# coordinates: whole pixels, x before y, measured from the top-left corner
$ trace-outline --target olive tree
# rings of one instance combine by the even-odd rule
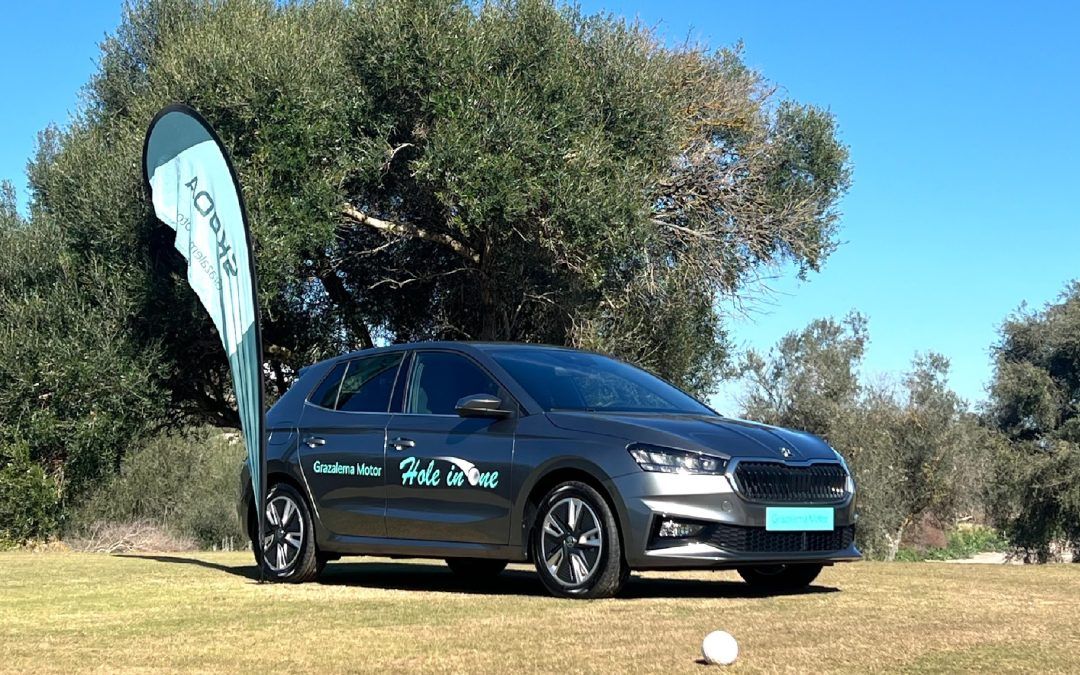
[[[997,515],[1016,545],[1026,550],[1033,559],[1044,561],[1055,556],[1055,544],[1063,544],[1080,560],[1080,405],[1080,351],[1077,347],[1077,337],[1080,333],[1080,283],[1071,283],[1058,301],[1036,311],[1023,308],[1003,323],[1000,340],[995,348],[995,372],[990,389],[990,421],[1009,441],[998,457],[999,480],[994,487]]]
[[[822,436],[847,459],[858,487],[859,543],[869,553],[890,559],[895,556],[906,530],[926,516],[948,525],[959,515],[981,510],[995,435],[981,426],[978,419],[947,385],[948,361],[937,353],[919,356],[899,382],[882,379],[866,382],[859,371],[869,338],[865,317],[854,312],[840,321],[825,319],[813,321],[807,328],[784,336],[773,350],[764,355],[752,351],[745,356],[741,370],[748,386],[743,402],[746,417],[770,423],[805,430]]]
[[[764,266],[792,263],[804,272],[817,269],[835,246],[836,202],[848,185],[847,155],[828,112],[775,97],[775,87],[742,63],[737,49],[670,48],[644,26],[540,0],[475,4],[450,0],[288,3],[256,1],[149,0],[128,5],[120,29],[104,43],[100,69],[87,89],[85,109],[31,168],[35,206],[63,224],[74,256],[96,255],[125,267],[120,291],[138,306],[130,337],[138,344],[165,336],[166,387],[179,403],[212,421],[232,418],[223,358],[213,348],[213,333],[184,286],[166,229],[155,222],[140,191],[138,158],[146,123],[157,108],[174,99],[190,102],[210,119],[233,152],[245,189],[254,230],[267,355],[276,391],[285,389],[294,370],[315,358],[377,342],[435,338],[539,341],[599,348],[639,363],[701,394],[710,391],[728,350],[717,300],[755,291],[752,281]]]

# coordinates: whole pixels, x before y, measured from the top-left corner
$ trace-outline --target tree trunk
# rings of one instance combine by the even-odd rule
[[[338,307],[347,329],[358,339],[360,349],[367,349],[374,346],[370,331],[365,322],[361,320],[358,305],[355,299],[345,287],[343,282],[333,270],[319,272],[319,278],[331,301]]]
[[[480,292],[481,306],[481,328],[479,339],[486,341],[492,341],[497,339],[496,304],[495,306],[494,294],[488,281],[482,279]]]
[[[492,341],[498,339],[497,314],[497,308],[494,287],[495,282],[490,275],[491,245],[491,238],[487,237],[484,241],[480,263],[479,281],[480,285],[480,331],[479,340]]]
[[[895,537],[887,535],[886,536],[889,546],[886,556],[886,560],[890,562],[894,561],[902,541],[902,536],[910,521],[910,518],[905,518],[896,531]]]

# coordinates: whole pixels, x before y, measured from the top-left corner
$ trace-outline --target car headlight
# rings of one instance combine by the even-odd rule
[[[726,471],[728,460],[723,458],[701,453],[638,443],[628,445],[628,451],[642,469],[646,471],[668,473],[717,475],[722,474]]]
[[[829,446],[832,451],[845,470],[846,476],[844,489],[847,494],[854,494],[855,490],[855,486],[851,471],[844,458],[840,453],[830,446]]]

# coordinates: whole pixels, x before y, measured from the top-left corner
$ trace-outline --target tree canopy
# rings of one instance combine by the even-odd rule
[[[128,5],[120,29],[104,43],[99,71],[87,88],[85,108],[67,129],[49,134],[31,170],[34,208],[64,229],[70,255],[113,265],[118,292],[135,304],[128,339],[161,344],[168,392],[198,414],[224,420],[230,415],[224,366],[209,326],[183,282],[167,230],[154,221],[139,187],[138,157],[147,121],[165,102],[189,101],[213,123],[233,153],[246,193],[254,232],[269,365],[279,392],[293,371],[313,359],[375,342],[436,338],[519,340],[588,346],[624,356],[702,394],[710,389],[728,351],[717,301],[746,291],[763,266],[791,263],[804,271],[817,270],[835,245],[836,203],[848,185],[847,155],[828,112],[775,97],[775,88],[742,63],[737,49],[668,48],[646,27],[538,0],[476,4],[446,0],[281,4],[267,0],[150,0]]]

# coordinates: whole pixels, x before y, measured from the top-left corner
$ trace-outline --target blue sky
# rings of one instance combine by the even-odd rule
[[[952,385],[968,400],[979,401],[991,371],[989,350],[1000,322],[1024,300],[1037,306],[1054,299],[1078,273],[1077,254],[1080,249],[1080,85],[1080,9],[1070,3],[749,3],[588,0],[583,7],[641,19],[673,43],[688,37],[718,47],[744,40],[746,61],[782,88],[782,95],[829,108],[837,117],[843,139],[851,148],[855,184],[841,205],[843,244],[820,272],[802,283],[787,273],[770,283],[774,294],[731,325],[736,345],[763,349],[815,318],[860,310],[870,317],[871,342],[865,366],[868,374],[901,372],[918,351],[937,350],[952,359]],[[50,122],[64,123],[78,104],[79,90],[95,69],[96,45],[119,22],[120,2],[5,2],[0,44],[7,101],[0,109],[0,178],[12,178],[25,202],[25,162],[33,151],[36,133]],[[714,399],[719,408],[732,413],[733,384]]]

